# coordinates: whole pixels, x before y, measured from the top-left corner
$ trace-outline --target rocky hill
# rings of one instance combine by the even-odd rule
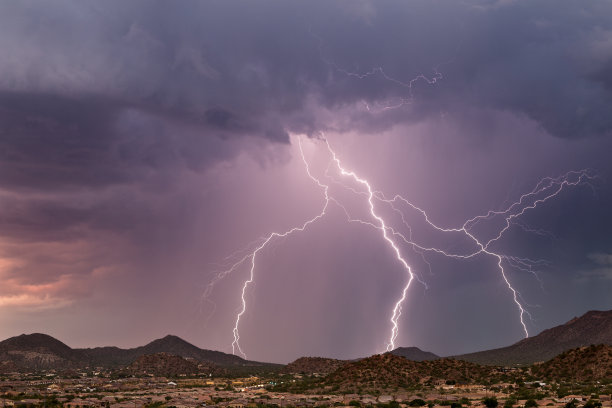
[[[482,364],[493,365],[527,365],[548,360],[569,349],[597,344],[603,344],[612,345],[612,310],[610,311],[590,311],[580,317],[575,318],[562,325],[546,330],[536,336],[524,339],[508,347],[455,356],[455,358]]]
[[[198,373],[198,366],[193,362],[187,360],[182,357],[165,353],[155,353],[157,354],[145,355],[138,358],[127,367],[125,371],[137,375],[144,375],[151,374],[156,376],[175,377],[182,374],[187,375],[194,375]]]
[[[557,381],[561,380],[572,381],[599,380],[612,379],[612,346],[601,344],[578,348],[567,351],[544,363],[534,365],[531,369],[533,375],[549,380],[553,379]]]
[[[377,355],[344,365],[324,379],[324,385],[333,387],[342,392],[348,392],[402,388],[408,388],[420,384],[433,384],[437,382],[454,381],[458,383],[476,383],[495,378],[500,375],[497,369],[464,361],[445,358],[429,361],[416,362],[390,353],[386,353],[381,355]]]
[[[347,361],[328,358],[316,357],[301,357],[286,366],[283,371],[287,373],[316,374],[321,374],[326,375],[336,370],[349,362]]]
[[[424,351],[416,347],[399,347],[389,352],[392,354],[406,358],[413,361],[425,361],[439,359],[440,357],[435,354],[430,352]]]

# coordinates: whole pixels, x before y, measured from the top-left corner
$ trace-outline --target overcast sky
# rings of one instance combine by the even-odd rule
[[[273,232],[283,232],[319,214],[325,202],[324,190],[308,177],[297,141],[301,140],[313,174],[331,184],[329,192],[357,218],[376,223],[369,213],[363,187],[340,174],[330,161],[323,136],[346,166],[388,197],[399,194],[426,211],[432,221],[443,227],[459,227],[469,218],[508,206],[546,177],[556,177],[573,170],[588,169],[589,181],[564,188],[557,196],[524,213],[491,248],[503,255],[539,260],[534,274],[505,263],[505,273],[527,313],[523,318],[530,336],[590,310],[612,307],[612,3],[571,1],[275,1],[57,1],[0,2],[0,338],[43,331],[74,347],[113,345],[131,348],[172,332],[203,348],[232,352],[234,319],[241,306],[240,291],[249,271],[250,259],[207,290],[217,275]],[[390,315],[408,276],[379,230],[347,221],[344,211],[332,201],[325,216],[300,233],[274,240],[257,254],[254,283],[246,291],[247,310],[240,321],[240,344],[250,359],[287,362],[305,354],[351,359],[385,350],[391,328]],[[497,258],[483,255],[467,260],[448,259],[432,253],[420,254],[394,236],[401,253],[419,279],[410,286],[402,309],[396,346],[417,346],[444,356],[508,345],[524,337],[519,310],[496,264]],[[415,242],[463,254],[472,250],[464,235],[435,235],[418,215],[403,206]],[[388,205],[376,199],[376,211],[398,230],[409,231]],[[485,240],[500,229],[500,218],[480,224],[473,232]]]

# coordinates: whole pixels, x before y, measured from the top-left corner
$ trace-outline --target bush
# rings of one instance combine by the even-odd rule
[[[577,401],[576,399],[572,399],[570,402],[566,403],[564,407],[567,408],[576,408],[577,406]]]
[[[489,397],[483,399],[483,404],[488,408],[496,408],[498,405],[498,401],[496,397]]]
[[[592,398],[583,405],[583,408],[598,408],[602,407],[602,403],[598,401],[594,401]]]
[[[533,399],[528,399],[525,404],[525,408],[533,408],[538,407],[538,406],[537,402]],[[565,407],[568,408],[570,407]]]
[[[409,402],[409,406],[414,407],[421,407],[426,405],[427,403],[422,399],[413,399],[413,400]]]
[[[508,398],[505,402],[503,408],[512,408],[516,403],[517,405],[517,400],[512,398]]]

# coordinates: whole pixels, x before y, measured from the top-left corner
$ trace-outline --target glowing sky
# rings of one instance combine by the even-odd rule
[[[239,268],[217,284],[206,301],[201,297],[217,271],[223,270],[228,256],[275,231],[285,231],[319,214],[325,199],[321,189],[306,173],[296,141],[301,136],[314,173],[324,175],[329,158],[319,135],[324,134],[344,164],[386,195],[400,194],[427,211],[435,222],[449,227],[518,199],[542,178],[589,167],[599,176],[592,184],[573,187],[528,214],[501,239],[497,248],[507,254],[548,260],[536,278],[525,271],[510,270],[508,275],[534,319],[525,321],[531,335],[592,309],[612,309],[612,4],[606,2],[540,1],[225,1],[169,2],[78,1],[0,2],[0,338],[31,332],[46,332],[73,346],[135,346],[172,332],[201,347],[230,352],[234,322],[248,268]],[[389,335],[389,313],[407,277],[378,231],[346,222],[345,214],[333,207],[325,219],[300,234],[272,242],[257,260],[257,280],[245,295],[249,305],[241,323],[241,343],[251,359],[285,362],[306,354],[350,359],[383,350]],[[397,344],[418,347],[445,355],[503,346],[523,338],[513,299],[490,258],[462,262],[431,256],[425,262],[407,251],[406,257],[427,286],[412,284],[403,310]],[[467,245],[461,240],[440,240],[415,221],[414,229],[425,242],[459,250]],[[367,217],[365,202],[336,187],[336,193],[355,215]]]

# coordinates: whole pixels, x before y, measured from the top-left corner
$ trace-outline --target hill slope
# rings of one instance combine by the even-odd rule
[[[597,344],[603,344],[612,345],[612,310],[610,311],[589,311],[582,316],[573,319],[564,324],[544,331],[536,336],[524,339],[510,346],[502,348],[455,356],[455,358],[482,364],[493,365],[525,365],[548,360],[569,349]]]
[[[561,379],[568,381],[603,380],[612,378],[612,346],[601,344],[569,350],[544,363],[534,365],[531,370],[532,374],[548,380],[553,379],[557,381]]]
[[[316,357],[301,357],[286,366],[283,371],[287,373],[318,374],[328,374],[336,370],[342,366],[348,363],[348,361],[328,358]]]
[[[198,373],[198,365],[179,356],[163,353],[156,353],[158,354],[153,354],[141,356],[129,365],[126,370],[127,372],[138,375],[151,374],[158,376],[163,376],[174,377],[182,374],[193,375]]]
[[[460,383],[475,383],[493,379],[500,374],[496,368],[483,366],[465,361],[443,358],[431,361],[416,362],[390,353],[376,355],[354,362],[347,363],[326,377],[323,381],[324,386],[334,386],[341,392],[353,392],[358,389],[366,391],[399,388],[406,388],[421,384],[450,380]]]

